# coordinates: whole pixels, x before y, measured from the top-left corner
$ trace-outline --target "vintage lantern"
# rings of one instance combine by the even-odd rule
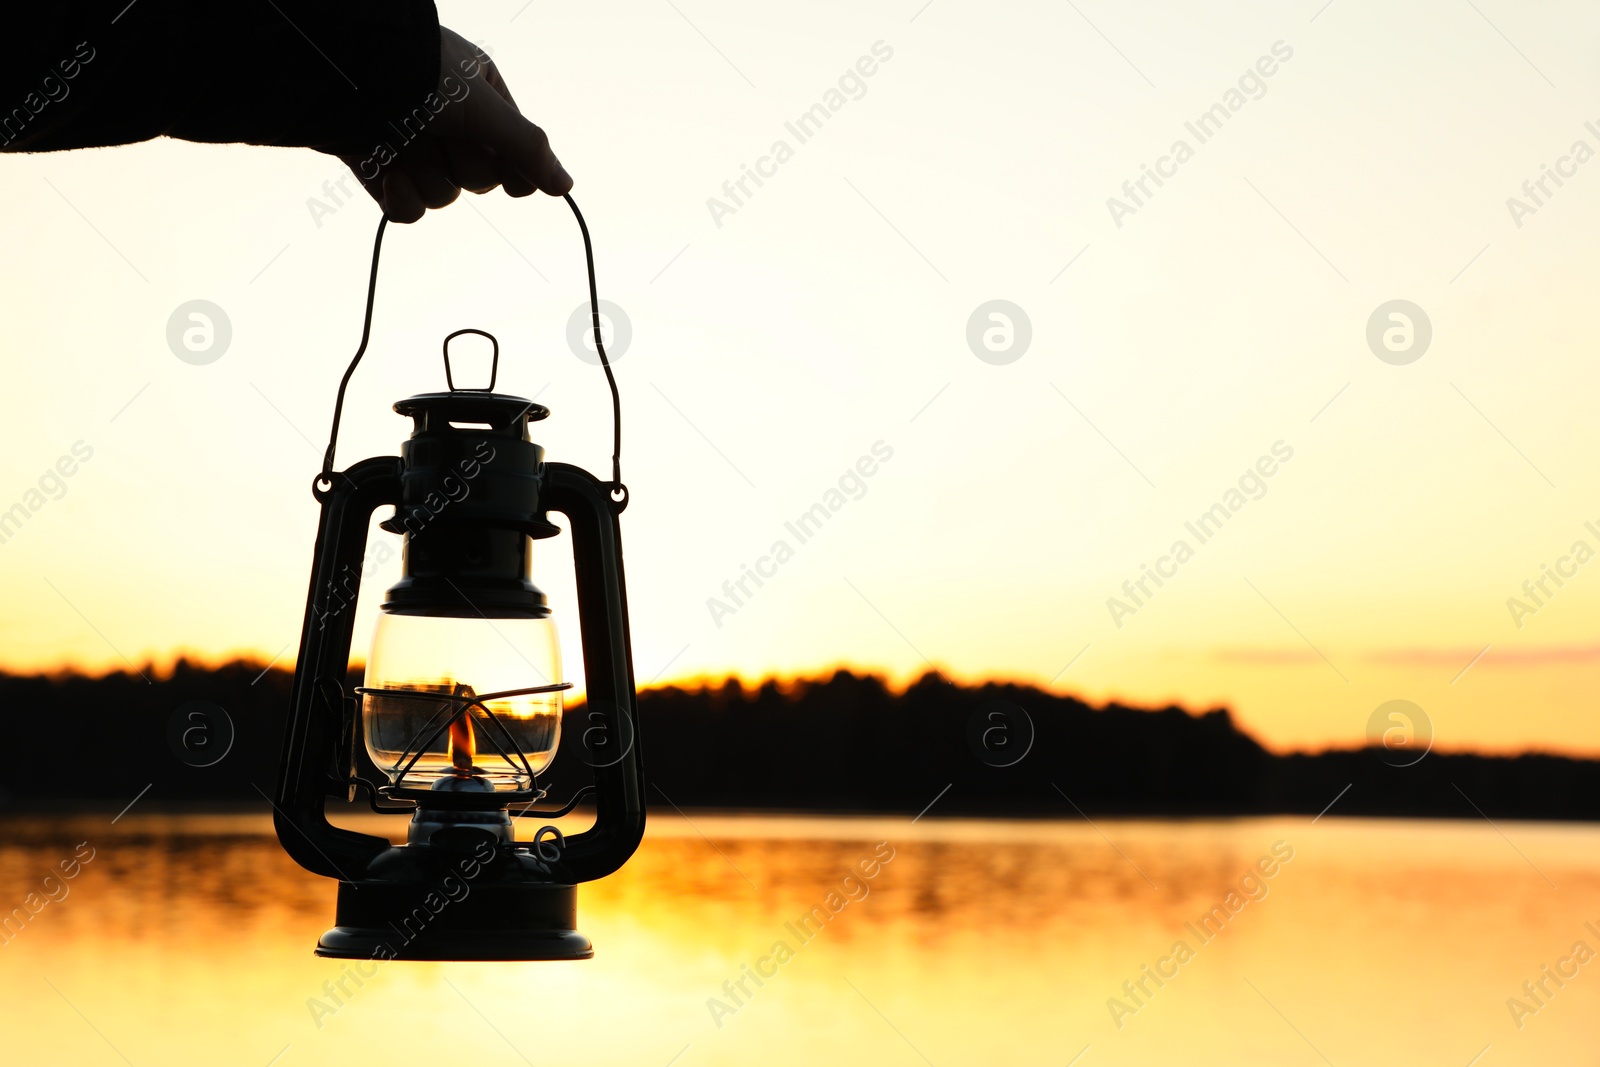
[[[546,461],[528,428],[550,412],[529,400],[495,392],[500,345],[481,330],[458,330],[443,342],[447,391],[416,395],[393,406],[414,425],[399,455],[367,459],[335,472],[334,455],[345,389],[367,346],[385,219],[375,241],[361,346],[341,381],[328,451],[313,490],[322,508],[275,806],[279,842],[303,868],[339,881],[336,924],[317,943],[317,955],[346,958],[490,960],[588,958],[593,947],[575,928],[576,884],[613,873],[632,855],[644,832],[643,787],[618,517],[628,501],[620,476],[620,424],[610,483],[574,466]],[[559,749],[564,688],[555,625],[545,596],[530,580],[533,541],[558,535],[551,512],[568,520],[588,697],[583,731],[567,745],[593,767],[594,782],[557,809],[528,807],[545,797],[539,778]],[[371,516],[385,505],[395,510],[380,526],[403,537],[403,574],[382,601],[361,687],[347,688],[354,610]],[[363,791],[374,810],[412,815],[405,845],[331,825],[324,809],[329,796],[352,800]],[[466,332],[487,337],[495,345],[488,387],[458,388],[450,362],[450,340]],[[511,813],[564,815],[592,792],[597,816],[591,829],[565,838],[555,826],[542,827],[531,842],[515,840]],[[569,195],[584,240],[596,343],[619,417],[615,380],[603,350],[589,231]]]

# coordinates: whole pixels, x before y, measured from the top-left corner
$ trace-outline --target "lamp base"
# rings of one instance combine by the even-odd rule
[[[335,927],[321,935],[315,955],[332,958],[452,961],[516,961],[589,959],[594,955],[591,942],[575,929],[576,886],[554,884],[476,885],[454,882],[454,896],[435,886],[371,882],[339,883]]]

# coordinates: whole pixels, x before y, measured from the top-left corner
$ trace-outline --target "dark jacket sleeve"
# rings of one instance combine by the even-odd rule
[[[422,108],[439,81],[439,27],[432,0],[252,0],[243,3],[224,0],[11,0],[2,7],[10,46],[0,70],[0,151],[43,151],[133,143],[160,136],[196,141],[308,147],[341,154],[365,153],[394,134],[389,124]]]

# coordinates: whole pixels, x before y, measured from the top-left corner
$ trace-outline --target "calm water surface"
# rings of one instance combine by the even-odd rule
[[[1600,1060],[1600,965],[1570,959],[1576,941],[1599,949],[1600,829],[1533,824],[1279,820],[1063,823],[658,815],[641,851],[621,874],[579,890],[580,927],[597,945],[592,962],[535,964],[391,963],[335,999],[323,989],[347,964],[313,958],[311,947],[333,918],[333,884],[304,873],[281,853],[265,816],[156,816],[133,811],[112,825],[108,816],[0,821],[0,912],[54,895],[0,950],[0,1064],[291,1067],[315,1064],[623,1064],[647,1067],[762,1064],[991,1065],[1306,1064],[1407,1065],[1593,1064]],[[83,841],[95,854],[70,882],[43,881]],[[1533,1000],[1522,988],[1547,965],[1576,974]],[[892,848],[873,878],[846,876]],[[1198,926],[1217,904],[1226,925]],[[797,925],[816,906],[828,919]],[[1531,1008],[1513,1020],[1508,997]],[[746,966],[768,972],[758,987]]]

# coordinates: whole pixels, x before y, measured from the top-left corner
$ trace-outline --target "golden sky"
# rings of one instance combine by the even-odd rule
[[[1591,694],[1600,678],[1600,562],[1570,558],[1578,541],[1598,553],[1595,290],[1600,281],[1599,15],[1581,6],[1282,4],[969,7],[935,1],[927,6],[811,5],[802,17],[723,4],[567,10],[441,3],[444,23],[490,46],[525,111],[547,127],[596,236],[601,296],[626,310],[633,336],[617,367],[625,407],[626,543],[639,680],[806,673],[846,662],[907,678],[933,665],[965,679],[1004,675],[1099,699],[1233,706],[1245,726],[1276,748],[1360,743],[1379,704],[1406,698],[1428,712],[1440,748],[1600,750]],[[108,669],[187,651],[290,659],[300,622],[317,508],[310,496],[340,371],[356,343],[375,207],[339,194],[340,164],[307,151],[165,143],[0,161],[8,398],[0,455],[0,511],[21,503],[28,517],[0,547],[0,663]],[[440,386],[438,341],[464,325],[493,330],[502,342],[502,385],[554,408],[537,435],[555,458],[606,471],[610,430],[603,376],[567,349],[566,322],[585,295],[579,235],[561,203],[477,197],[390,235],[371,351],[350,393],[341,461],[394,452],[408,425],[388,404]],[[191,299],[222,307],[232,339],[214,363],[184,363],[167,344],[168,317]],[[977,356],[968,319],[993,299],[1022,308],[1032,336],[1025,350]],[[547,543],[539,562],[577,667],[569,563]],[[1420,307],[1432,331],[1426,349],[1384,350],[1390,301]],[[830,517],[804,544],[786,526],[819,503]],[[735,604],[722,590],[749,566],[768,573]],[[1549,566],[1567,572],[1532,601],[1522,590]],[[1146,565],[1167,575],[1131,600]],[[1216,504],[1226,522],[1189,531]]]

